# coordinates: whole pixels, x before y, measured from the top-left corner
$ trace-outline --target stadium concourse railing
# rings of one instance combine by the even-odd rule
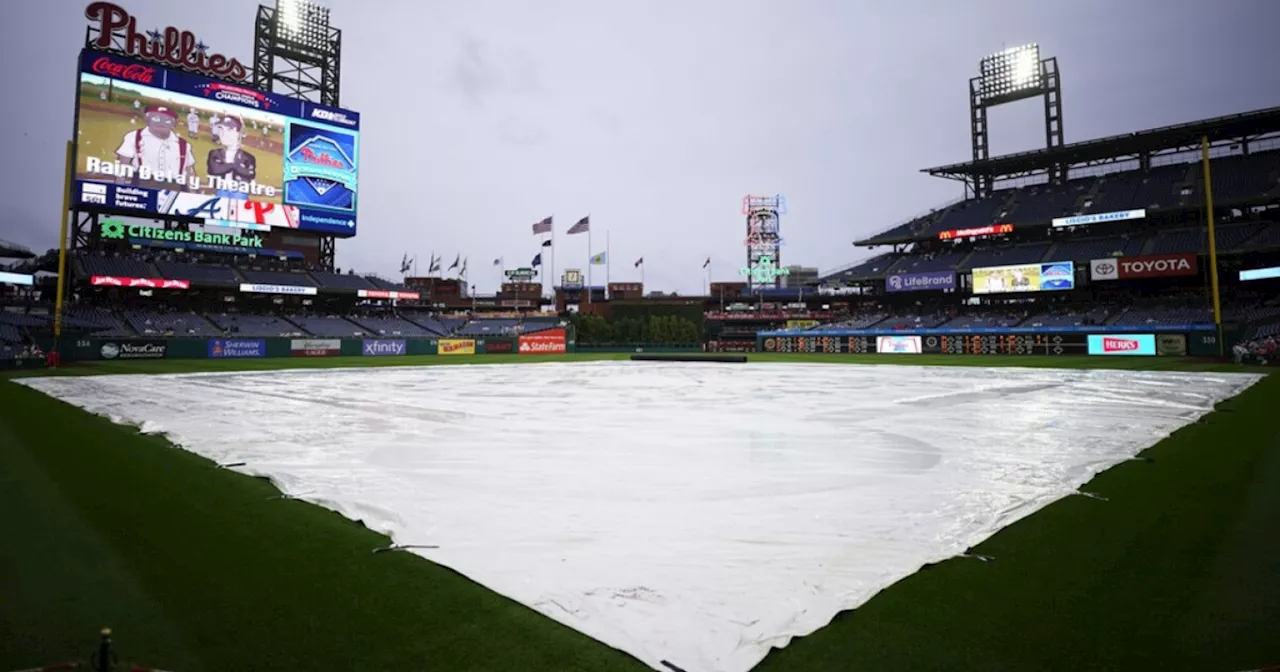
[[[84,337],[65,340],[60,349],[63,361],[119,361],[173,359],[238,359],[304,357],[386,357],[432,355],[520,354],[533,356],[577,352],[576,343],[561,328],[519,336],[499,336],[475,338],[413,338],[391,337],[365,338],[253,338],[239,337],[229,338],[151,337],[117,338]]]

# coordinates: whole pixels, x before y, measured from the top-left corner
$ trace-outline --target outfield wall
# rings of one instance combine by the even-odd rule
[[[516,337],[452,338],[190,338],[83,338],[72,341],[63,350],[63,361],[101,360],[106,361],[123,361],[165,359],[235,359],[311,357],[392,357],[426,355],[457,356],[480,354],[517,354],[533,356],[576,352],[576,343],[568,338],[564,329],[552,329]]]
[[[1025,328],[926,329],[914,330],[822,330],[763,332],[757,335],[756,351],[769,353],[892,354],[958,354],[1136,356],[1186,356],[1219,357],[1218,337],[1213,325],[1174,325],[1121,328],[1100,326],[1033,329]],[[1226,334],[1226,342],[1233,343],[1233,334]]]

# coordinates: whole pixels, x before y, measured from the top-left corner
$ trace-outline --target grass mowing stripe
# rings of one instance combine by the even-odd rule
[[[323,510],[295,501],[264,501],[275,491],[265,483],[214,468],[210,463],[17,386],[0,384],[0,419],[40,462],[40,466],[141,587],[112,599],[126,611],[146,612],[148,599],[163,606],[174,632],[119,632],[141,661],[191,672],[202,669],[442,669],[543,671],[644,669],[632,660],[413,555],[367,553],[387,540]],[[1125,464],[1098,477],[1087,487],[1111,497],[1109,502],[1070,497],[994,536],[979,549],[997,561],[952,560],[914,575],[818,632],[767,658],[760,670],[820,672],[851,669],[1119,669],[1157,666],[1168,669],[1237,669],[1280,658],[1270,639],[1257,636],[1280,628],[1273,611],[1242,627],[1221,616],[1267,604],[1246,593],[1217,590],[1225,582],[1239,587],[1274,580],[1272,560],[1257,557],[1259,530],[1275,519],[1255,510],[1280,488],[1280,469],[1263,468],[1274,461],[1277,434],[1268,412],[1280,402],[1277,384],[1268,379],[1225,407],[1236,411],[1214,415],[1153,449],[1157,462]],[[1212,362],[1147,358],[753,355],[751,361],[1131,368],[1219,371],[1242,370]],[[94,364],[61,372],[169,372],[375,365],[488,363],[627,358],[623,355],[540,357],[500,356],[298,360],[165,361]],[[47,621],[48,639],[88,636]],[[118,485],[115,499],[88,486],[105,477]],[[83,567],[53,568],[83,582],[97,576]],[[174,652],[172,663],[140,655],[150,649]],[[1195,651],[1195,641],[1232,642],[1209,652]],[[59,602],[58,576],[50,576],[50,602]],[[0,645],[0,667],[29,664],[30,660],[8,662]],[[0,623],[16,621],[0,600]],[[18,563],[43,564],[41,557],[17,556]],[[1243,445],[1239,450],[1210,452],[1222,444]]]
[[[434,564],[404,553],[371,554],[389,540],[329,511],[297,501],[267,499],[277,493],[267,482],[222,470],[206,460],[11,383],[0,383],[0,397],[8,433],[26,448],[91,528],[121,559],[142,590],[103,596],[102,622],[85,632],[61,622],[47,621],[29,638],[58,643],[81,637],[90,644],[98,626],[123,622],[149,608],[145,594],[163,606],[171,627],[190,643],[189,650],[161,631],[116,629],[121,646],[135,661],[184,672],[237,669],[270,670],[318,669],[642,670],[640,663]],[[52,605],[72,598],[67,587],[95,582],[101,577],[93,566],[49,566],[45,557],[19,555],[28,572],[47,565],[41,586]],[[31,651],[20,652],[0,645],[0,670],[29,665]],[[19,548],[38,548],[39,527],[5,539]],[[24,505],[22,514],[43,520],[46,512]],[[6,614],[4,621],[22,623],[22,614]]]

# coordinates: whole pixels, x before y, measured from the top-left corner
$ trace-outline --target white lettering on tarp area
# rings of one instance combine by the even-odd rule
[[[251,474],[271,478],[289,495],[360,516],[368,527],[400,544],[434,544],[411,551],[660,669],[662,659],[697,672],[746,672],[788,637],[808,635],[924,565],[959,555],[1006,526],[1077,490],[1096,475],[1200,417],[1261,378],[1257,375],[964,367],[860,367],[771,364],[736,365],[593,362],[508,366],[457,366],[150,376],[53,377],[15,381],[106,417],[167,434],[183,448]],[[289,413],[245,413],[245,399],[289,399]],[[210,377],[238,393],[209,395]],[[555,440],[530,441],[528,426]],[[733,409],[730,423],[707,408]],[[763,445],[771,457],[767,466],[758,463]],[[847,418],[849,422],[813,422],[813,418]]]

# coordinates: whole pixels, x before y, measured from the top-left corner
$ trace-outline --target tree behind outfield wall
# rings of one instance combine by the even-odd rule
[[[634,345],[671,346],[700,344],[703,339],[701,331],[693,321],[677,316],[624,317],[613,319],[594,314],[578,314],[574,319],[577,332],[577,343],[585,345]]]

